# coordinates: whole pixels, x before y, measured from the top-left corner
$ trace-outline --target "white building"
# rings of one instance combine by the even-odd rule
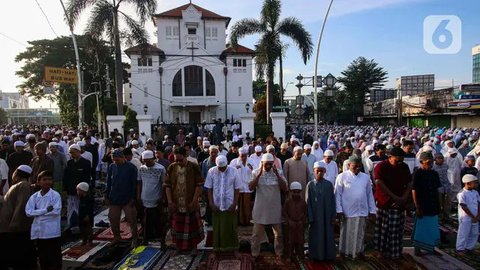
[[[2,92],[0,89],[0,108],[7,109],[27,109],[29,108],[28,97],[17,92]]]
[[[130,87],[125,94],[129,96],[131,90],[131,108],[139,114],[144,114],[144,106],[148,106],[147,114],[151,114],[154,118],[166,123],[173,122],[198,123],[204,120],[210,123],[212,119],[239,119],[238,115],[245,112],[246,103],[252,103],[252,60],[254,56],[254,51],[245,47],[229,48],[226,43],[226,31],[230,21],[229,17],[222,16],[193,4],[188,4],[154,15],[154,23],[157,28],[157,44],[129,48],[124,52],[131,58],[131,70]]]

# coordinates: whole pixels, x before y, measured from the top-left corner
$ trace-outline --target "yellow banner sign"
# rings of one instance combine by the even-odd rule
[[[69,84],[77,84],[78,81],[77,76],[77,70],[75,69],[70,69],[51,67],[45,67],[45,81],[48,82],[64,83]]]

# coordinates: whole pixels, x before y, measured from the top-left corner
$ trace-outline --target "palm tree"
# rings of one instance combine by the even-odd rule
[[[282,55],[282,49],[283,45],[281,41],[281,36],[286,36],[292,39],[296,46],[301,51],[303,62],[306,64],[313,52],[313,45],[310,34],[304,27],[300,21],[296,18],[290,17],[280,20],[281,4],[279,0],[265,0],[262,7],[260,19],[243,19],[234,24],[231,32],[230,43],[234,46],[238,45],[238,40],[248,35],[255,34],[260,34],[262,38],[255,44],[257,54],[256,63],[261,65],[257,67],[257,71],[262,70],[266,76],[267,86],[267,123],[270,123],[269,116],[273,106],[272,92],[274,73],[276,62]]]
[[[89,18],[87,27],[85,31],[87,35],[100,39],[105,33],[115,48],[115,83],[117,95],[117,115],[123,115],[123,66],[121,56],[121,39],[124,41],[125,45],[130,46],[137,44],[148,44],[148,35],[144,28],[144,23],[155,11],[157,5],[156,0],[70,0],[68,4],[68,18],[72,28],[77,21],[84,10],[89,7],[93,7]],[[122,4],[127,4],[134,7],[139,18],[139,22],[119,9]],[[125,29],[120,28],[120,21],[124,21]]]

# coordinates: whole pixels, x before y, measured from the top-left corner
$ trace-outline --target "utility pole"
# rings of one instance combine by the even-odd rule
[[[111,83],[109,75],[109,67],[107,63],[106,66],[106,82],[107,80],[106,85],[107,97],[110,98],[110,83]]]

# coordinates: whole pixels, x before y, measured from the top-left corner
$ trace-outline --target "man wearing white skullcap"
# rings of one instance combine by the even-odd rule
[[[311,153],[312,152],[312,148],[310,144],[305,144],[303,148],[304,150],[304,152],[301,159],[307,162],[308,168],[311,174],[313,174],[313,168],[314,164],[317,160],[316,156]]]
[[[142,159],[144,163],[140,168],[138,172],[139,181],[138,188],[139,189],[137,194],[140,194],[140,199],[144,208],[144,217],[143,224],[144,242],[148,244],[148,240],[158,238],[160,239],[162,248],[165,248],[165,236],[163,227],[167,219],[162,220],[162,208],[166,206],[162,204],[162,186],[166,176],[166,171],[165,167],[155,161],[155,157],[153,151],[147,150],[142,153]]]
[[[252,213],[253,225],[252,246],[251,248],[254,259],[258,257],[260,253],[260,244],[264,237],[265,233],[264,229],[266,225],[272,225],[274,233],[274,245],[276,256],[283,256],[283,237],[281,225],[282,221],[281,191],[287,191],[287,182],[280,174],[277,169],[273,167],[274,159],[273,155],[267,153],[262,156],[262,166],[259,168],[254,170],[252,174],[252,179],[249,185],[250,190],[255,190],[256,192],[254,207]]]
[[[302,159],[303,150],[300,146],[294,147],[293,157],[285,161],[283,170],[283,174],[290,185],[294,181],[300,182],[302,186],[302,190],[305,191],[306,185],[311,178],[311,174],[306,161]],[[302,192],[302,198],[305,198],[305,192]]]
[[[216,158],[216,166],[212,168],[208,171],[204,186],[208,191],[208,196],[209,204],[212,209],[213,229],[213,246],[214,252],[227,251],[236,251],[238,247],[237,212],[235,211],[238,204],[239,193],[242,186],[241,180],[239,178],[236,169],[228,165],[227,158],[221,155]]]
[[[25,144],[21,141],[16,141],[14,144],[14,148],[15,152],[11,153],[8,157],[7,161],[8,169],[8,182],[11,187],[13,185],[12,180],[12,176],[15,170],[21,165],[29,165],[32,160],[33,156],[31,152],[25,151]],[[1,192],[1,187],[0,190]]]
[[[319,162],[315,162],[314,167],[314,175],[315,181],[310,181],[307,185],[306,195],[307,197],[306,204],[307,202],[309,229],[309,259],[322,261],[327,260],[334,260],[336,255],[335,244],[335,236],[334,227],[331,225],[335,222],[336,208],[334,190],[332,183],[324,179],[324,175],[326,170],[326,164]]]
[[[334,154],[332,150],[329,149],[324,152],[324,155],[323,160],[319,161],[325,168],[326,170],[324,177],[324,178],[332,183],[332,185],[335,185],[335,180],[338,174],[338,167],[336,163],[333,159]]]
[[[63,174],[65,169],[67,165],[67,160],[63,152],[58,150],[58,144],[55,142],[50,142],[49,145],[49,151],[51,152],[46,155],[49,157],[53,160],[54,165],[53,178],[54,183],[53,184],[53,189],[58,192],[60,193],[64,190],[62,188]]]
[[[252,160],[248,156],[248,148],[246,146],[239,148],[239,158],[234,159],[230,162],[230,166],[236,168],[238,176],[242,184],[239,195],[239,210],[238,208],[239,216],[239,225],[246,226],[250,225],[251,218],[251,214],[250,199],[251,192],[248,186],[251,179],[253,168]]]
[[[252,161],[254,166],[252,167],[255,169],[259,168],[261,164],[262,153],[263,151],[262,147],[260,145],[256,145],[254,149],[255,153],[251,154],[250,157]]]
[[[287,221],[288,227],[288,237],[286,236],[287,240],[286,242],[288,247],[290,258],[293,259],[297,256],[303,257],[304,253],[305,223],[307,208],[305,201],[302,197],[304,193],[302,185],[298,181],[293,181],[290,185],[290,190],[288,199],[284,202],[283,212]]]
[[[201,173],[204,180],[207,177],[208,171],[212,168],[216,166],[216,159],[219,155],[219,150],[218,146],[214,145],[213,145],[209,147],[209,156],[202,162],[201,169]],[[209,206],[209,202],[210,201],[206,200],[207,203],[205,217],[204,216],[205,222],[209,225],[213,224],[212,223],[212,216],[211,207]]]
[[[32,221],[26,215],[25,207],[32,193],[29,179],[32,172],[32,167],[25,165],[20,165],[13,173],[12,185],[4,197],[0,195],[0,227],[1,237],[0,244],[4,247],[2,250],[1,260],[2,268],[9,269],[10,266],[14,269],[33,269],[33,265],[37,266],[36,257],[33,253],[34,248],[33,243],[30,239],[30,233]],[[4,259],[8,257],[8,261]]]
[[[457,252],[463,255],[467,252],[473,250],[477,242],[479,234],[479,227],[478,218],[480,215],[479,207],[480,198],[479,193],[475,190],[477,184],[478,178],[473,175],[467,174],[462,177],[462,181],[465,186],[457,195],[458,204],[458,219],[459,223],[457,236],[456,247]]]

